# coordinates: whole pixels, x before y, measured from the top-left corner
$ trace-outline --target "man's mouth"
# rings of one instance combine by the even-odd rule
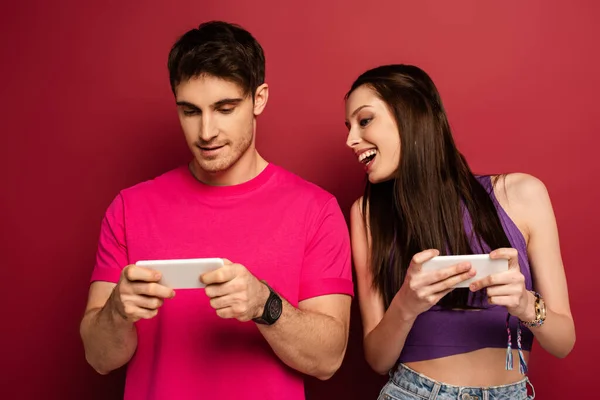
[[[221,145],[215,146],[216,145],[208,146],[204,146],[197,144],[196,146],[200,149],[202,150],[209,151],[215,150],[220,148],[224,146],[225,145]]]

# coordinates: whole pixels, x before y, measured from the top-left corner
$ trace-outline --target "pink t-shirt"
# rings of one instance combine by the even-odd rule
[[[330,294],[353,294],[350,248],[348,229],[336,199],[324,190],[277,166],[270,164],[254,180],[235,186],[208,186],[197,181],[185,166],[122,191],[110,205],[102,222],[96,263],[91,280],[117,282],[123,267],[139,260],[214,257],[225,258],[244,265],[259,279],[265,279],[273,289],[295,306],[301,301],[312,297]],[[166,301],[154,319],[137,321],[138,347],[127,367],[125,400],[144,399],[285,399],[289,400],[304,399],[303,376],[279,360],[253,322],[240,322],[234,319],[221,319],[211,307],[203,289],[177,290],[174,299]]]

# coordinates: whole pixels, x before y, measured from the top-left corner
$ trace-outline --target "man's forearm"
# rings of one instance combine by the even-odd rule
[[[137,346],[137,333],[135,327],[132,323],[125,320],[110,308],[110,301],[102,308],[89,310],[83,318],[80,328],[80,333],[84,344],[86,359],[91,366],[100,374],[106,374],[124,365],[130,360],[134,353]]]
[[[305,374],[324,380],[329,379],[337,370],[341,364],[346,350],[348,335],[348,329],[344,322],[330,316],[310,311],[305,311],[295,308],[283,299],[282,315],[275,324],[270,326],[258,325],[261,332],[279,358],[287,365]]]

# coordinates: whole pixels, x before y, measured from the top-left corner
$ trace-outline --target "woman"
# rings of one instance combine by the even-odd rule
[[[527,363],[533,338],[547,351],[558,357],[565,357],[573,348],[575,336],[555,219],[547,191],[542,182],[530,175],[514,173],[497,176],[475,176],[456,147],[438,91],[428,75],[416,66],[390,65],[368,70],[355,81],[346,97],[346,124],[349,130],[347,144],[364,166],[368,179],[364,194],[351,208],[352,252],[357,275],[358,295],[364,330],[365,356],[371,367],[380,374],[389,373],[390,379],[381,392],[380,399],[527,399],[528,395]],[[455,265],[436,272],[422,271],[422,264],[436,255],[487,254],[492,258],[508,259],[509,270],[471,282],[468,289],[451,289],[458,283],[473,277],[476,271],[468,264]],[[513,369],[513,357],[520,367]]]

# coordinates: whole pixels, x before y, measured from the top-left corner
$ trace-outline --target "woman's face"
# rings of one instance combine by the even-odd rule
[[[354,152],[358,162],[362,163],[371,183],[377,183],[392,179],[399,165],[400,159],[400,135],[396,122],[387,104],[377,96],[375,91],[367,86],[363,85],[354,90],[346,102],[346,125],[349,130],[346,144]]]

